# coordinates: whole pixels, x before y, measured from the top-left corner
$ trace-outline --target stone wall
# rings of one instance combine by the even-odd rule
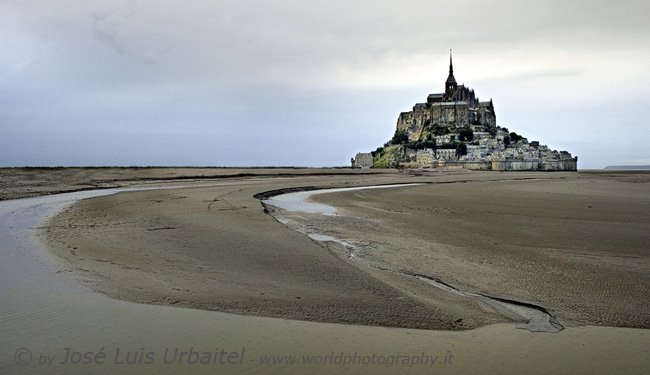
[[[497,161],[492,161],[492,170],[499,171],[535,171],[539,169],[540,164],[539,160],[524,161],[516,160],[501,160]]]
[[[496,171],[577,171],[577,158],[571,159],[546,161],[534,160],[529,161],[513,160],[485,161],[457,161],[440,159],[432,162],[430,166],[422,163],[422,161],[417,162],[403,163],[400,165],[404,168],[417,168],[421,169],[432,168],[461,169],[485,171],[495,170]]]
[[[447,166],[454,166],[465,169],[472,170],[480,170],[487,171],[492,170],[492,163],[485,161],[458,161],[456,162],[447,162]]]
[[[540,170],[547,171],[577,171],[577,164],[578,156],[569,159],[557,160],[543,160],[540,164]]]
[[[556,160],[504,160],[492,161],[492,165],[491,169],[497,171],[538,171],[536,170],[545,171],[577,171],[577,157],[568,159]]]

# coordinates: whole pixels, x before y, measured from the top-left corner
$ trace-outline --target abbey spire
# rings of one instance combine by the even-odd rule
[[[450,65],[449,72],[453,79],[453,68],[452,55],[452,51],[450,48]]]
[[[450,58],[449,75],[445,83],[446,86],[445,91],[447,98],[451,98],[455,92],[457,88],[457,83],[453,74],[452,52],[451,48],[450,50]]]

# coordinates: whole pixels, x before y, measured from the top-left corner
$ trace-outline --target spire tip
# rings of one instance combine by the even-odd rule
[[[450,74],[453,73],[453,69],[452,56],[452,49],[450,49],[450,71],[449,69]]]

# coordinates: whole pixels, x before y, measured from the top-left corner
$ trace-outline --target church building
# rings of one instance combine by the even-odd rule
[[[449,74],[445,83],[445,93],[430,94],[427,98],[427,103],[417,103],[410,112],[404,112],[400,114],[397,123],[397,130],[406,130],[410,140],[418,140],[423,129],[430,125],[436,125],[448,127],[452,129],[470,125],[476,131],[482,131],[489,127],[496,127],[496,119],[493,102],[480,102],[473,89],[469,89],[463,85],[458,85],[453,73],[452,55],[450,50],[450,57]]]

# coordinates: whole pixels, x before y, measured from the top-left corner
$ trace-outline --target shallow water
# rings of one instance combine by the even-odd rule
[[[296,192],[277,195],[266,200],[263,202],[290,211],[299,211],[311,213],[319,213],[327,215],[334,215],[336,211],[334,207],[313,202],[306,201],[309,197],[315,194],[328,193],[332,193],[348,191],[374,189],[399,187],[419,185],[417,184],[394,184],[390,185],[383,185],[359,187],[340,188],[316,190]]]

